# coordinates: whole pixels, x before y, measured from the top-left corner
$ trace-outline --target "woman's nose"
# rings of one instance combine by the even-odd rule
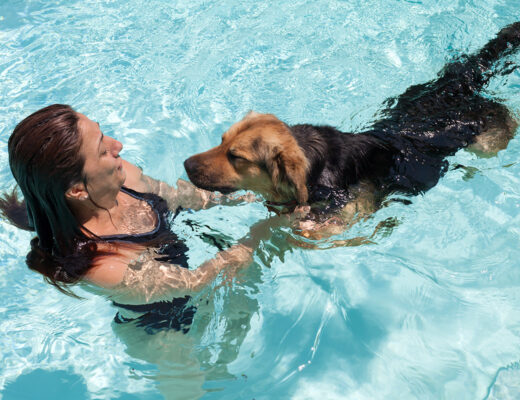
[[[123,147],[122,143],[118,141],[115,139],[113,139],[112,147],[112,151],[115,156],[118,156]]]

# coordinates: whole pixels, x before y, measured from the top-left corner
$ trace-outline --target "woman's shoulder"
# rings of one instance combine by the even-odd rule
[[[118,245],[111,243],[98,243],[98,250],[103,254],[95,259],[92,266],[84,276],[84,280],[104,288],[112,288],[122,283],[130,263],[138,257],[145,250],[139,246],[133,247],[129,247]]]
[[[87,272],[84,277],[85,280],[98,286],[105,288],[112,288],[122,283],[123,279],[128,267],[128,262],[117,256],[106,256],[101,260],[97,261]]]

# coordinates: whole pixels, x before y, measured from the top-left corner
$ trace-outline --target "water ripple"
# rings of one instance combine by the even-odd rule
[[[84,301],[64,298],[23,265],[30,235],[0,223],[0,286],[3,296],[0,324],[0,388],[33,370],[71,371],[84,378],[90,397],[116,398],[122,393],[155,397],[258,398],[345,398],[368,399],[405,398],[514,398],[518,393],[518,357],[520,342],[518,249],[520,213],[520,141],[517,136],[496,158],[479,159],[464,150],[449,159],[451,164],[465,167],[451,169],[435,188],[410,200],[409,206],[394,201],[335,240],[346,240],[375,233],[370,244],[312,251],[297,248],[280,259],[268,254],[269,266],[259,263],[243,274],[247,283],[217,289],[202,302],[190,335],[165,334],[152,337],[110,325],[115,312],[106,300],[87,295]],[[515,1],[402,1],[254,2],[162,1],[111,1],[7,1],[0,4],[0,160],[0,179],[4,189],[14,185],[7,163],[7,137],[18,121],[30,112],[52,102],[68,103],[100,122],[104,131],[125,143],[123,156],[144,168],[145,172],[172,183],[183,174],[183,159],[218,143],[223,132],[250,109],[275,113],[288,123],[330,124],[345,130],[360,130],[377,118],[383,101],[402,92],[410,85],[431,80],[445,63],[481,46],[500,28],[518,17]],[[230,210],[209,210],[195,217],[222,234],[239,237],[247,232],[247,225],[266,214],[262,204]],[[487,95],[502,99],[513,111],[520,112],[520,70],[491,81]],[[193,237],[192,260],[206,259],[211,251]]]

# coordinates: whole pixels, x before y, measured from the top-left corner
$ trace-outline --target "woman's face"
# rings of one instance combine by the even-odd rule
[[[118,141],[105,135],[101,132],[99,124],[87,118],[85,115],[78,113],[78,128],[82,138],[82,142],[80,151],[85,160],[84,169],[84,173],[87,179],[87,189],[92,199],[102,206],[108,206],[111,198],[116,196],[125,181],[126,174],[122,166],[122,160],[119,155],[123,145]]]

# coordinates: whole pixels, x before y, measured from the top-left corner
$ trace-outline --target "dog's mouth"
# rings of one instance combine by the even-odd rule
[[[229,194],[240,189],[227,185],[218,185],[207,183],[211,181],[204,175],[199,175],[188,172],[188,176],[191,182],[197,187],[201,189],[214,192],[217,191],[223,194]]]
[[[228,194],[237,190],[238,189],[226,184],[216,184],[219,180],[215,178],[209,168],[205,167],[205,164],[200,164],[196,158],[200,157],[196,155],[189,158],[184,162],[184,167],[191,182],[199,188],[209,191],[217,191],[223,194]]]
[[[196,186],[202,189],[209,191],[215,192],[215,191],[225,195],[229,194],[235,191],[240,190],[235,188],[223,186],[212,186],[200,185],[196,184]]]

